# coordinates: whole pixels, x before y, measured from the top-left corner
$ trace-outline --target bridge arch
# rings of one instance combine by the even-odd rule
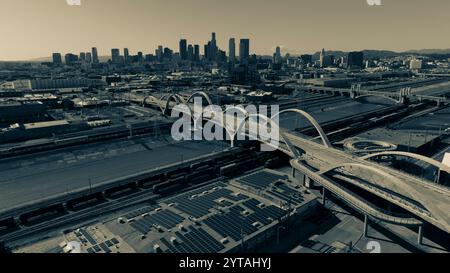
[[[223,132],[224,130],[227,136],[223,139],[229,141],[230,141],[232,148],[234,145],[234,140],[235,132],[227,128],[226,124],[221,123],[215,119],[213,117],[212,119],[208,119],[207,122],[208,123],[214,124],[219,127],[223,129]]]
[[[227,111],[236,110],[243,114],[244,119],[249,115],[248,113],[242,105],[233,105],[231,106],[226,106],[225,108],[220,114],[226,118],[229,117],[225,114],[227,114]],[[233,124],[233,128],[228,128],[229,123],[225,124],[225,127],[230,130],[231,133],[232,131],[232,138],[233,140],[235,135],[237,131],[237,130],[241,124],[236,124],[234,122],[231,124],[232,126]],[[225,122],[225,120],[222,120],[222,122]],[[238,127],[234,127],[235,124],[236,126]]]
[[[366,94],[364,95],[360,95],[355,97],[354,99],[357,100],[362,98],[371,97],[377,97],[386,99],[391,101],[397,104],[401,102],[399,101],[398,100],[388,96],[383,95],[371,94]]]
[[[242,105],[232,105],[234,106],[230,106],[226,107],[224,111],[223,112],[224,114],[229,110],[235,109],[240,111],[244,116],[245,117],[246,117],[250,114],[249,113]]]
[[[177,94],[167,94],[163,96],[162,96],[160,100],[160,101],[164,101],[164,100],[167,96],[166,104],[165,102],[165,107],[163,108],[164,107],[160,105],[161,110],[164,115],[167,115],[167,111],[170,106],[170,104],[171,100],[172,100],[177,103],[184,103],[184,101],[182,97]]]
[[[307,119],[315,128],[318,132],[325,147],[332,147],[332,145],[330,141],[322,128],[315,118],[308,113],[302,110],[298,109],[288,109],[279,112],[271,117],[270,119],[272,120],[276,117],[284,113],[290,113],[288,112],[299,114]]]
[[[401,156],[410,158],[427,163],[430,165],[437,167],[437,168],[446,172],[450,174],[450,166],[445,165],[431,158],[417,154],[413,153],[398,151],[383,151],[385,152],[380,152],[366,155],[362,157],[361,158],[361,159],[366,160],[380,156]]]
[[[208,105],[212,105],[213,103],[211,99],[208,94],[204,93],[206,92],[199,91],[201,92],[196,92],[191,95],[186,101],[186,103],[189,103],[195,96],[199,95],[206,99],[208,103]]]
[[[266,123],[270,123],[272,127],[274,124],[276,130],[278,130],[280,138],[286,145],[289,151],[290,155],[294,157],[294,158],[298,158],[300,155],[298,151],[295,147],[284,135],[276,123],[274,123],[272,119],[262,114],[250,114],[252,115],[247,115],[242,121],[235,132],[233,137],[233,141],[234,141],[243,127],[250,118],[255,117],[256,117],[264,119]],[[274,128],[271,127],[271,130],[275,129]]]

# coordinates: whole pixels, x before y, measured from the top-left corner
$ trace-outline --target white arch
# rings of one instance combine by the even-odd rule
[[[323,129],[314,117],[313,117],[308,113],[302,110],[298,109],[288,109],[279,112],[271,117],[271,120],[280,115],[284,113],[290,112],[299,114],[306,118],[315,128],[318,132],[325,147],[332,147],[332,145],[330,141],[325,133]]]
[[[293,158],[298,158],[300,155],[298,151],[293,144],[289,141],[287,139],[284,135],[284,133],[280,129],[277,124],[276,124],[268,117],[262,114],[253,114],[251,115],[247,115],[244,119],[240,124],[238,128],[234,134],[233,140],[235,139],[249,118],[254,117],[262,118],[267,122],[265,123],[270,122],[271,126],[275,125],[277,131],[278,130],[280,138],[285,143],[288,148],[290,153],[295,157]],[[271,128],[272,130],[275,128]]]
[[[183,103],[184,101],[183,97],[182,97],[178,94],[166,94],[162,96],[160,100],[163,101],[166,97],[168,101],[171,98],[175,98],[179,103]]]
[[[213,123],[218,126],[219,126],[224,130],[225,130],[229,139],[226,138],[225,140],[230,140],[230,141],[233,147],[234,143],[234,140],[235,132],[234,132],[230,130],[225,126],[227,125],[222,123],[222,124],[215,119],[214,118],[212,119],[208,119],[207,122],[209,122]]]
[[[208,103],[208,105],[213,105],[213,103],[211,99],[208,94],[204,93],[206,92],[199,91],[201,92],[196,92],[191,95],[187,100],[186,103],[189,103],[191,100],[192,99],[197,95],[199,95],[206,99]]]
[[[439,169],[444,171],[450,174],[450,166],[445,165],[431,158],[417,154],[413,153],[398,151],[383,151],[385,152],[380,152],[366,155],[360,158],[364,160],[365,160],[380,156],[392,156],[394,155],[406,157],[418,160],[429,164],[438,168]]]
[[[169,108],[171,99],[172,99],[177,103],[182,103],[184,102],[182,97],[177,94],[167,94],[163,96],[162,96],[160,100],[160,101],[164,101],[165,98],[168,97],[166,101],[165,108],[164,108],[160,105],[161,110],[164,115],[166,115],[167,109]]]
[[[356,100],[361,98],[370,97],[377,97],[384,98],[388,100],[392,101],[398,104],[399,103],[401,102],[397,100],[388,96],[373,94],[366,94],[364,95],[356,96],[354,99]]]
[[[236,110],[237,110],[243,114],[244,118],[248,117],[249,115],[248,111],[241,105],[233,105],[225,108],[220,114],[221,114],[226,117],[227,111]],[[236,133],[237,129],[238,128],[240,124],[239,124],[237,128],[232,128],[233,132],[232,131],[233,135]],[[231,124],[234,125],[234,124],[235,123]],[[227,123],[226,126],[228,125]]]
[[[238,110],[245,115],[243,116],[246,117],[250,114],[249,113],[242,105],[233,105],[229,107],[224,110],[223,112],[224,114],[227,110],[234,109]]]

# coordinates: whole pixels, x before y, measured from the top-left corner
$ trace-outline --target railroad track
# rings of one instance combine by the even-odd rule
[[[0,240],[6,243],[10,243],[17,241],[26,237],[34,235],[60,227],[85,220],[114,212],[124,208],[129,207],[158,199],[159,195],[153,194],[152,190],[145,190],[134,194],[135,196],[129,195],[116,200],[113,200],[107,203],[101,204],[91,208],[76,212],[72,212],[57,218],[38,224],[29,227],[22,225],[19,230],[0,236]]]

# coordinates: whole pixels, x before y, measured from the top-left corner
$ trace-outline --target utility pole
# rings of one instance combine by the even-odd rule
[[[409,134],[408,148],[408,152],[410,152],[412,137],[411,131]]]

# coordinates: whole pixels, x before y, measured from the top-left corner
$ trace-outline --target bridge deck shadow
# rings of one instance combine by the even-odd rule
[[[375,238],[375,236],[368,236],[369,238],[382,241],[390,242],[394,242],[403,248],[412,253],[423,253],[424,251],[412,244],[408,241],[396,234],[390,230],[372,221],[371,220],[369,231],[370,227],[386,237],[388,240],[385,239]],[[327,197],[332,200],[331,201],[337,205],[342,208],[350,214],[354,216],[359,220],[360,220],[362,225],[364,222],[364,215],[354,209],[345,203],[338,199],[332,196]]]

